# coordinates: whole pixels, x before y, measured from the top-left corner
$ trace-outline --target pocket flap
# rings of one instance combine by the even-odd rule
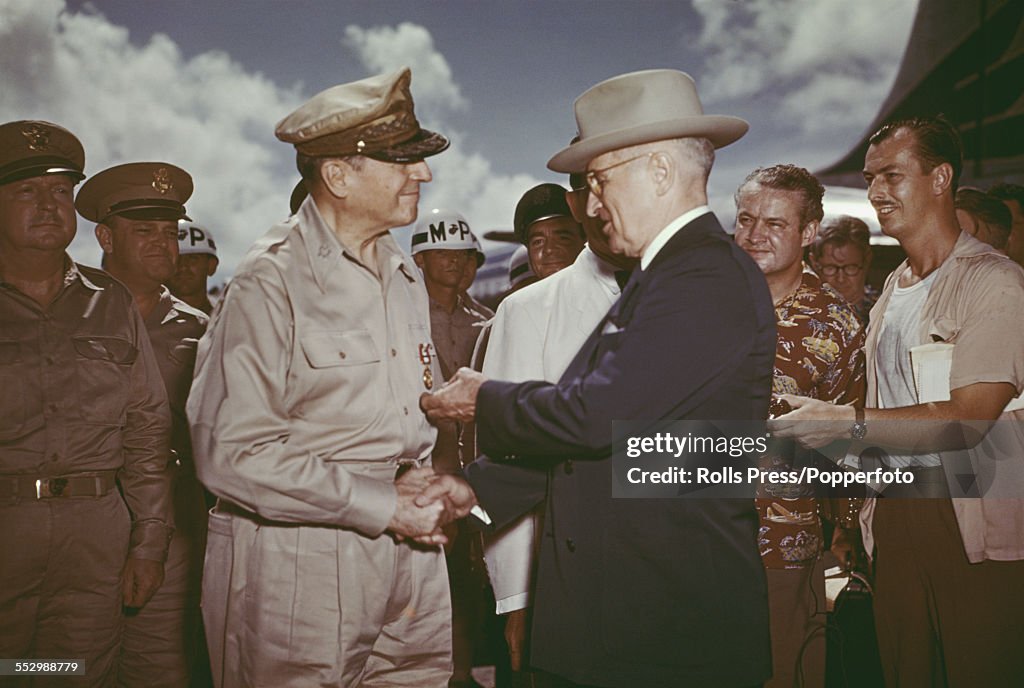
[[[85,358],[96,360],[102,360],[125,365],[131,365],[136,359],[138,351],[131,342],[122,338],[105,336],[77,335],[72,338],[76,353]]]
[[[314,368],[322,368],[359,365],[380,360],[374,341],[370,333],[364,329],[355,331],[311,333],[300,337],[302,349],[310,366]]]

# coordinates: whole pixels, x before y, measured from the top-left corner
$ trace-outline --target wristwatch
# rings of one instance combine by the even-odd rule
[[[855,421],[849,431],[851,437],[855,440],[863,440],[867,432],[867,428],[865,420],[865,413],[863,407],[855,407]]]

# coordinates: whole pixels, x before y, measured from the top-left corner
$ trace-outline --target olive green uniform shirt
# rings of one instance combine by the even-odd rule
[[[51,304],[44,308],[0,277],[0,458],[0,475],[31,479],[65,477],[117,469],[124,497],[133,519],[128,557],[164,561],[171,532],[171,476],[168,470],[170,422],[166,392],[141,317],[127,289],[103,271],[75,264],[68,256],[63,288]]]

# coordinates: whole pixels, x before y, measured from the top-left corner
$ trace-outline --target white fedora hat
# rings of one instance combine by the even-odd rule
[[[740,139],[750,127],[745,120],[730,116],[704,114],[693,79],[687,74],[678,70],[656,69],[629,73],[612,78],[593,86],[576,99],[574,107],[580,140],[555,154],[548,163],[548,168],[557,172],[583,172],[591,159],[608,151],[654,141],[686,137],[706,137],[718,149]]]

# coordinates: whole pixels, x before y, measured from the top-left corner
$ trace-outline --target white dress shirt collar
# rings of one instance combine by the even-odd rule
[[[640,265],[640,270],[646,270],[657,254],[672,237],[680,230],[698,217],[711,211],[708,205],[701,205],[686,212],[671,221],[656,235],[642,255]]]

